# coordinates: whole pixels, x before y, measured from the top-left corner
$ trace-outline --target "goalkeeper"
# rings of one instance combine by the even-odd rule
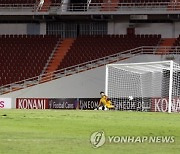
[[[111,100],[108,98],[109,97],[105,95],[104,92],[100,92],[101,98],[99,104],[99,108],[101,106],[105,109],[114,109],[114,105],[113,107]]]

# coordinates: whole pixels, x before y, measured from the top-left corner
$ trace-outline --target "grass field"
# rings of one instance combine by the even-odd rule
[[[176,113],[171,114],[163,113],[133,112],[107,111],[87,111],[43,110],[0,110],[0,154],[72,154],[87,154],[91,153],[106,154],[114,154],[118,153],[127,154],[150,154],[180,154],[180,114]],[[101,147],[94,149],[90,143],[90,136],[93,132],[103,130],[107,136],[148,136],[175,136],[175,143],[111,143],[107,142]]]

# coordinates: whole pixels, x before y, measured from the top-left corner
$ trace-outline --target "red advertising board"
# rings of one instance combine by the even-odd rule
[[[17,98],[16,101],[16,108],[19,109],[75,109],[88,110],[92,110],[96,109],[99,103],[99,98]],[[161,112],[168,112],[169,103],[168,98],[145,98],[141,99],[139,98],[135,98],[131,101],[126,98],[120,98],[113,102],[115,106],[115,110],[133,110],[142,111]],[[180,112],[180,98],[175,98],[172,100],[172,104],[171,108],[172,112]],[[0,101],[0,108],[4,108],[6,106],[5,105],[4,101]]]
[[[40,98],[17,98],[16,101],[16,108],[19,109],[48,109],[48,99]]]

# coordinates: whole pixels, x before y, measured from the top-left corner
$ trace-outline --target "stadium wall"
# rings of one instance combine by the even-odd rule
[[[175,37],[178,37],[180,33],[180,22],[176,22],[174,27],[175,31]]]
[[[13,92],[8,94],[2,95],[2,97],[11,98],[12,98],[12,102],[16,102],[16,98],[99,98],[99,93],[100,91],[104,91],[105,85],[105,68],[104,66],[95,69],[86,71],[81,73],[65,77],[49,82],[41,84],[21,90]],[[151,55],[139,55],[141,56],[136,56],[120,62],[126,63],[124,62],[144,62],[157,61],[166,60],[165,57],[161,56]],[[176,62],[180,64],[180,56],[176,56]],[[15,107],[15,103],[14,106],[12,107]]]
[[[180,33],[180,22],[168,23],[133,23],[129,23],[129,21],[121,21],[123,22],[117,21],[119,22],[109,22],[108,25],[108,34],[126,34],[127,27],[131,26],[130,25],[135,27],[135,30],[136,34],[161,34],[163,38],[171,38],[178,37]]]
[[[46,23],[44,22],[42,23],[40,23],[40,33],[41,35],[45,35],[46,33]]]
[[[135,25],[136,29],[135,27],[136,34],[161,34],[163,38],[172,38],[176,36],[174,35],[175,33],[174,25],[171,23],[147,23],[149,24],[144,23],[142,24],[137,24]]]
[[[4,23],[0,24],[0,35],[7,34],[18,34],[16,35],[23,34],[27,34],[27,24],[11,24]]]
[[[135,27],[135,30],[136,34],[161,34],[163,38],[169,38],[178,37],[180,33],[180,22],[168,23],[137,23],[135,24],[131,23],[130,24],[128,20],[123,20],[121,21],[114,21],[108,22],[108,34],[125,34],[127,33],[127,29],[130,25]],[[45,22],[41,22],[43,23],[1,23],[0,26],[0,35],[5,35],[5,34],[10,35],[17,34],[15,35],[26,34],[38,34],[45,35],[47,30],[47,23]]]
[[[128,25],[129,27],[129,22],[116,22],[118,23],[114,22],[109,22],[108,25],[108,34],[111,34],[109,35],[114,34],[126,34],[127,30]]]
[[[38,34],[39,36],[40,32],[40,24],[33,23],[35,24],[27,24],[27,34],[29,35]]]
[[[27,34],[31,35],[34,34],[38,34],[39,36],[39,34],[43,35],[46,34],[46,23],[1,23],[0,26],[0,35],[16,35]]]

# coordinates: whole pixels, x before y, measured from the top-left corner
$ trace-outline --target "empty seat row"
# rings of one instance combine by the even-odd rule
[[[36,3],[36,0],[0,0],[0,4],[31,4]]]
[[[82,63],[89,61],[107,56],[121,52],[134,48],[142,46],[157,46],[161,38],[161,35],[103,35],[105,36],[100,35],[96,35],[92,36],[85,35],[77,38],[68,52],[60,64],[58,68],[58,69],[62,69],[63,68],[68,67]]]
[[[1,73],[0,78],[1,78],[0,82],[0,86],[15,82],[29,78],[39,75],[40,75],[46,64],[51,54],[60,40],[60,37],[51,35],[52,36],[40,35],[39,36],[33,35],[10,35],[4,36],[6,35],[0,35],[0,55],[1,59],[0,63],[1,67],[0,69]]]
[[[61,3],[63,1],[59,0],[51,0],[52,3]]]

